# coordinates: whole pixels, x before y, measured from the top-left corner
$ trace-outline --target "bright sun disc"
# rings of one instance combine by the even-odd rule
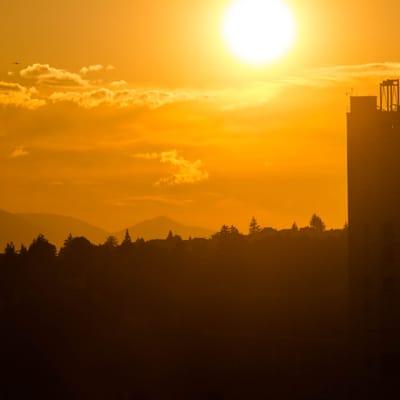
[[[288,51],[294,42],[295,34],[295,25],[293,16],[290,9],[280,0],[235,0],[226,13],[223,25],[223,35],[233,53],[240,59],[245,62],[258,65],[263,64],[268,64],[282,56]]]

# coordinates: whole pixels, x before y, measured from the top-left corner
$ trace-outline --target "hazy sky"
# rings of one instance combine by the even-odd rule
[[[187,223],[216,228],[223,223],[235,224],[244,229],[252,215],[256,215],[262,225],[288,226],[295,220],[302,226],[313,212],[320,213],[329,226],[342,226],[346,219],[346,168],[345,129],[346,95],[353,87],[356,94],[375,94],[380,78],[400,76],[397,24],[400,7],[398,1],[324,0],[287,0],[296,18],[297,38],[292,51],[276,64],[257,68],[244,65],[231,55],[221,37],[221,21],[230,0],[85,0],[35,0],[3,0],[0,4],[0,179],[1,189],[0,208],[10,211],[47,212],[76,216],[110,229],[118,229],[149,217],[166,215]]]

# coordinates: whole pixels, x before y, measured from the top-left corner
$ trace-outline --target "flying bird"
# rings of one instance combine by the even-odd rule
[[[18,61],[16,61],[12,64],[16,65],[20,65],[21,63]]]

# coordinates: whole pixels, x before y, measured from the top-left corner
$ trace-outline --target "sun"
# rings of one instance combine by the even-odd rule
[[[233,4],[228,8],[224,18],[222,32],[224,38],[233,54],[237,56],[241,61],[254,65],[262,65],[271,63],[286,54],[294,43],[295,35],[295,23],[293,15],[289,7],[280,0],[234,0]]]

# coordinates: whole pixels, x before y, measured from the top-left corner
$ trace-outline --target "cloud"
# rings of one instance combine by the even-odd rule
[[[24,147],[20,146],[18,148],[17,146],[9,156],[9,158],[18,158],[23,157],[28,155],[29,153]]]
[[[124,198],[113,200],[111,203],[112,205],[120,207],[133,206],[143,202],[148,203],[150,202],[158,204],[171,206],[180,207],[186,206],[193,203],[193,200],[187,199],[178,199],[169,197],[157,196],[148,196],[132,196]]]
[[[75,91],[63,92],[56,92],[50,95],[49,99],[55,103],[60,102],[71,102],[76,104],[83,108],[89,109],[97,107],[106,104],[112,104],[114,95],[112,90],[105,88],[99,88],[97,89],[80,92]]]
[[[161,178],[155,184],[156,186],[163,185],[172,186],[186,184],[193,184],[201,182],[209,178],[209,174],[203,170],[202,160],[189,161],[178,155],[176,150],[167,151],[158,153],[140,153],[135,155],[135,158],[147,160],[158,160],[164,164],[169,164],[172,168],[171,175]]]
[[[277,98],[286,90],[292,90],[308,88],[317,89],[335,88],[336,87],[341,89],[353,87],[357,87],[364,91],[366,87],[376,88],[380,80],[396,78],[400,76],[400,63],[388,62],[384,63],[376,63],[341,65],[335,65],[305,70],[300,75],[293,75],[281,78],[255,82],[253,82],[237,90],[226,90],[218,95],[223,105],[221,109],[229,111],[257,106],[262,106]]]
[[[45,100],[36,98],[33,97],[38,95],[37,89],[33,87],[29,88],[23,86],[17,83],[15,83],[0,81],[0,105],[5,106],[12,106],[30,109],[36,109],[46,104]]]
[[[90,72],[114,70],[114,66],[97,64],[82,67],[79,74],[52,67],[47,64],[33,64],[21,70],[19,74],[26,79],[33,80],[39,85],[45,85],[58,89],[37,99],[33,91],[22,86],[7,86],[8,93],[14,92],[13,96],[5,93],[5,89],[0,90],[0,104],[16,105],[33,109],[41,106],[49,102],[54,103],[65,102],[74,103],[85,109],[91,109],[103,106],[122,108],[130,107],[135,108],[144,107],[155,109],[171,104],[187,102],[199,102],[211,104],[221,110],[229,111],[251,107],[261,107],[278,97],[285,90],[307,87],[320,88],[348,85],[354,87],[362,87],[366,83],[371,85],[380,80],[400,75],[400,63],[386,62],[349,65],[335,65],[303,71],[298,75],[250,83],[239,88],[227,88],[216,90],[197,90],[153,88],[143,89],[131,88],[125,80],[104,81],[89,80],[85,78]]]
[[[80,74],[83,75],[87,75],[88,73],[95,72],[99,72],[104,70],[107,71],[111,71],[115,70],[115,66],[111,65],[104,66],[100,64],[95,64],[93,65],[85,66],[80,69]]]
[[[154,153],[138,153],[133,156],[134,158],[146,160],[156,160],[160,158],[160,153],[152,152]]]
[[[154,89],[119,89],[115,90],[107,88],[97,88],[97,89],[81,91],[55,92],[48,98],[54,102],[72,102],[84,108],[89,109],[104,105],[113,106],[120,108],[131,107],[147,107],[151,109],[155,109],[172,103],[191,101],[201,99],[205,99],[207,95],[195,92],[177,90],[173,91]]]
[[[385,78],[391,76],[397,76],[400,72],[400,63],[387,62],[385,63],[373,63],[350,65],[341,65],[317,69],[316,68],[315,72],[319,73],[322,77],[327,78],[334,80],[339,80],[351,78],[376,77]]]
[[[261,107],[277,97],[283,90],[306,87],[319,88],[338,85],[360,85],[364,83],[400,75],[400,63],[392,63],[388,62],[348,65],[336,65],[306,70],[299,74],[276,79],[254,82],[238,88],[228,88],[216,90],[191,90],[177,89],[173,90],[154,88],[156,89],[140,89],[130,88],[125,80],[113,81],[107,84],[92,82],[92,86],[66,91],[58,91],[50,95],[49,100],[53,102],[72,102],[83,108],[90,109],[102,106],[107,106],[120,108],[133,107],[147,107],[151,109],[156,109],[171,104],[182,102],[208,102],[216,106],[221,110],[229,111],[251,107]],[[99,65],[85,67],[94,70],[104,67]],[[112,68],[111,65],[104,69]]]
[[[17,83],[15,83],[0,81],[0,93],[3,92],[20,92],[24,91],[25,88]]]
[[[63,87],[83,87],[88,86],[88,81],[83,79],[79,74],[67,71],[63,69],[58,69],[51,66],[47,64],[42,64],[36,63],[25,68],[20,71],[20,76],[25,79],[33,80],[39,84],[50,86]]]
[[[280,83],[288,85],[304,85],[321,86],[332,84],[342,83],[358,80],[363,80],[374,79],[379,80],[397,77],[400,75],[400,63],[390,62],[385,62],[383,63],[370,63],[362,64],[336,65],[312,69],[307,71],[301,76],[294,76],[279,81]]]
[[[120,80],[116,81],[112,81],[109,85],[111,88],[116,89],[120,89],[125,88],[129,85],[128,84],[125,80]]]
[[[104,66],[100,64],[95,64],[97,65],[91,65],[83,67],[80,69],[80,73],[81,75],[85,75],[91,72],[98,72],[103,70],[104,68]]]

